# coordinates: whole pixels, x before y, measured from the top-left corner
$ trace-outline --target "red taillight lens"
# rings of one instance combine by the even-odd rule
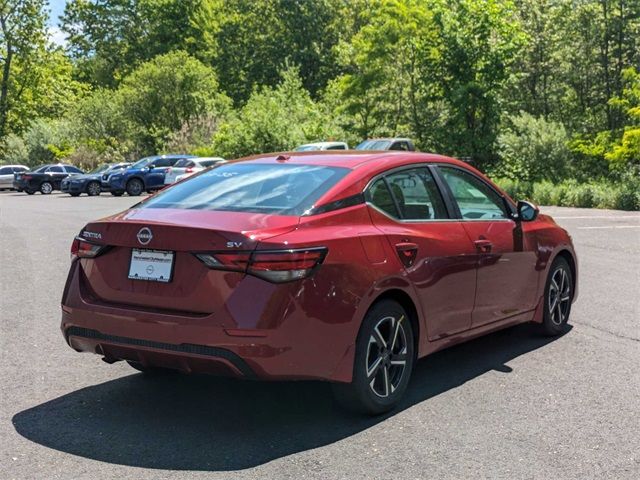
[[[76,237],[73,241],[71,247],[71,258],[94,258],[105,251],[107,247],[103,245],[99,245],[88,242],[80,237]]]
[[[30,175],[23,175],[22,178],[24,180],[31,180],[32,178],[32,176]]]
[[[265,251],[241,252],[228,253],[226,252],[202,253],[195,255],[210,268],[224,270],[241,271],[274,283],[282,283],[306,278],[322,263],[328,251],[326,247],[314,247],[306,249],[274,250]]]
[[[192,173],[194,172],[194,168],[193,167],[189,167],[185,169],[185,173]]]

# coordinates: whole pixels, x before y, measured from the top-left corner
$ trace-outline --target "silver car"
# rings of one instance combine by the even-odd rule
[[[204,157],[202,158],[187,158],[179,160],[172,167],[168,168],[165,174],[164,184],[167,185],[172,184],[198,172],[204,170],[204,169],[225,161],[222,157]]]
[[[13,190],[14,173],[18,173],[28,171],[30,168],[23,165],[4,165],[0,167],[0,190],[8,189]]]

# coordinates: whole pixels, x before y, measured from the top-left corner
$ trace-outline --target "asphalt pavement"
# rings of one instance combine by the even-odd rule
[[[397,411],[377,419],[354,416],[334,407],[328,385],[317,382],[264,383],[172,375],[149,380],[122,362],[107,366],[97,355],[77,354],[66,345],[59,330],[61,295],[69,264],[69,248],[72,240],[87,221],[126,209],[139,199],[106,195],[74,198],[60,194],[31,196],[0,192],[0,480],[8,479],[350,479],[477,479],[481,478],[538,479],[640,479],[640,213],[548,207],[544,209],[572,234],[579,257],[580,294],[571,314],[571,329],[559,339],[540,337],[532,325],[521,325],[438,353],[418,362],[406,400]]]

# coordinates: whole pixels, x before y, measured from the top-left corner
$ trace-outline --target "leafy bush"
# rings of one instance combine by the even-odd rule
[[[503,161],[499,168],[500,173],[510,178],[528,181],[553,180],[564,177],[569,156],[568,144],[568,136],[563,125],[559,123],[548,121],[541,117],[537,118],[527,112],[521,112],[517,115],[508,117],[506,126],[498,138],[499,151]]]
[[[556,187],[551,182],[547,181],[543,181],[534,184],[533,189],[532,200],[536,203],[540,205],[552,205],[552,199],[554,191]]]
[[[533,183],[526,181],[513,180],[508,178],[497,178],[499,179],[494,179],[495,183],[505,190],[512,199],[516,200],[531,199],[533,194]]]

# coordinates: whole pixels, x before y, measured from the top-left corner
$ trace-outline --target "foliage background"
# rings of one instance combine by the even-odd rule
[[[136,158],[158,152],[213,154],[230,158],[260,152],[290,149],[303,142],[336,139],[354,144],[370,136],[410,136],[419,148],[468,159],[507,187],[542,202],[640,208],[638,185],[640,169],[640,0],[69,0],[59,23],[68,40],[64,48],[50,41],[47,0],[0,0],[0,163],[36,164],[64,159],[88,168],[100,162]]]

